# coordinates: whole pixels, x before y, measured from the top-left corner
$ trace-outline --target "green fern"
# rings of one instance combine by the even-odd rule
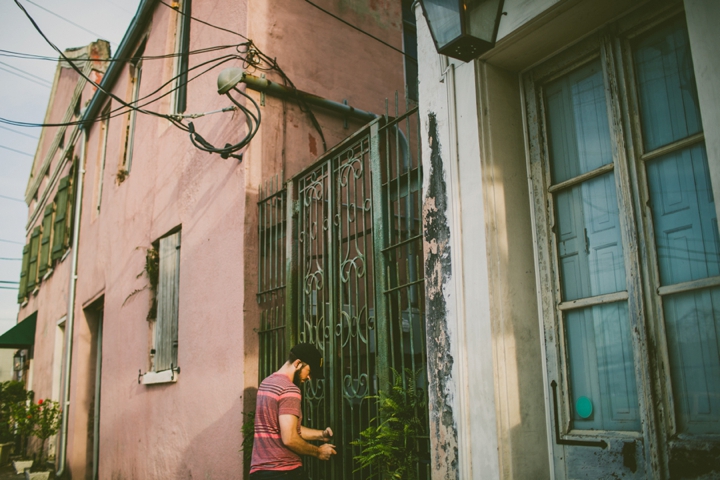
[[[421,371],[415,372],[405,368],[405,386],[403,380],[403,376],[393,369],[393,386],[388,394],[381,392],[379,396],[370,398],[376,399],[378,404],[378,416],[371,421],[371,425],[360,433],[360,438],[350,443],[361,448],[361,453],[353,457],[359,466],[355,472],[372,467],[374,472],[369,478],[381,475],[385,478],[392,479],[416,480],[416,466],[419,458],[416,439],[422,433],[423,425],[418,415],[424,405],[416,387],[416,378]]]

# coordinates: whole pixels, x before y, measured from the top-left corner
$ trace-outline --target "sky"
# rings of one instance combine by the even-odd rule
[[[0,334],[17,324],[17,289],[20,273],[22,250],[26,240],[27,206],[23,200],[36,147],[40,129],[10,126],[0,123],[0,283]],[[47,44],[13,0],[1,0],[0,5],[0,117],[27,122],[41,123],[44,117],[57,62],[53,61],[19,58],[9,55],[7,51],[55,57],[57,53]],[[49,39],[61,49],[84,46],[100,38],[108,40],[113,51],[117,48],[139,4],[139,0],[19,0]]]

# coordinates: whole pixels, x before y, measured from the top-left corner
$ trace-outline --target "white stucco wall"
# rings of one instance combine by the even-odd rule
[[[716,0],[685,0],[684,3],[700,105],[712,185],[715,192],[720,191],[720,28],[720,2]],[[715,205],[716,211],[720,217],[720,201],[716,200]]]

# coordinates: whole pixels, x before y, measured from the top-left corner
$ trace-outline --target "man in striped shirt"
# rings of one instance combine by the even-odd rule
[[[326,461],[336,453],[334,445],[327,443],[317,446],[307,442],[329,440],[333,434],[331,428],[316,430],[302,426],[301,393],[299,386],[309,378],[323,378],[322,356],[314,345],[301,342],[292,348],[285,364],[276,372],[265,379],[258,389],[255,418],[255,430],[250,473],[250,480],[306,480],[307,476],[304,472],[300,455],[310,455]]]

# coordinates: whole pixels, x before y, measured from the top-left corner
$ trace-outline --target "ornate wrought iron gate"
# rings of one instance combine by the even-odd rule
[[[417,108],[406,114],[392,119],[378,118],[328,152],[312,166],[288,182],[285,190],[271,189],[259,205],[260,241],[259,296],[262,312],[260,336],[260,374],[262,378],[279,367],[290,344],[308,342],[315,344],[323,353],[325,360],[325,379],[307,382],[304,393],[304,425],[317,428],[333,427],[338,454],[331,462],[305,461],[312,479],[366,479],[373,472],[357,470],[352,456],[359,454],[359,447],[351,445],[377,414],[375,401],[371,397],[390,388],[393,368],[404,376],[413,371],[422,396],[426,396],[425,326],[422,245],[421,198],[422,175],[419,148]],[[417,438],[422,460],[417,468],[418,478],[429,478],[429,439]],[[418,414],[427,425],[427,409]],[[288,266],[284,272],[275,267],[283,262]],[[279,247],[282,240],[286,240],[286,249]]]

